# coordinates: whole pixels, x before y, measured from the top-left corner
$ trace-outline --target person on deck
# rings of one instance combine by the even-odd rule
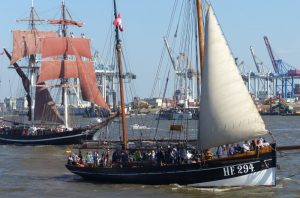
[[[79,164],[83,164],[83,157],[81,152],[80,150],[78,155],[79,159]]]
[[[129,160],[127,151],[125,150],[123,150],[121,154],[121,157],[122,165],[126,167],[127,165]]]
[[[246,152],[250,151],[250,145],[246,140],[242,145],[242,152]]]
[[[242,151],[242,146],[241,148],[240,144],[236,144],[235,147],[235,153],[241,153]]]
[[[134,157],[136,161],[140,161],[142,158],[142,156],[140,150],[136,150],[134,153]]]
[[[98,164],[99,153],[98,155],[97,151],[95,151],[93,156],[94,166],[95,167],[96,167],[100,164]]]
[[[216,154],[218,158],[221,158],[223,154],[223,146],[218,146],[217,149]]]
[[[71,153],[68,158],[68,162],[66,162],[70,165],[74,164],[73,163],[73,159]]]
[[[268,142],[264,139],[263,142],[263,147],[271,146],[270,145],[270,143]]]
[[[228,155],[234,155],[235,154],[235,150],[233,145],[229,144],[231,145],[228,145]]]

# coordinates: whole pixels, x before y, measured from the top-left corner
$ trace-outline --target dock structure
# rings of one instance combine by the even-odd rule
[[[98,64],[96,65],[95,66],[95,70],[98,87],[107,103],[108,104],[112,107],[114,107],[111,109],[116,109],[117,102],[116,99],[116,86],[118,74],[115,70],[113,65],[110,65]],[[129,82],[134,79],[136,79],[136,75],[132,73],[128,72],[122,75],[124,80],[125,78],[125,82]]]
[[[250,46],[250,51],[256,67],[256,71],[245,71],[243,68],[243,62],[237,65],[240,69],[243,79],[248,88],[249,92],[259,99],[266,99],[272,97],[278,97],[286,99],[293,99],[300,96],[300,70],[289,64],[288,64],[281,59],[276,57],[275,56],[268,39],[265,35],[264,37],[264,41],[270,57],[271,62],[273,67],[272,70],[265,66],[261,60],[257,57],[252,46]]]
[[[241,70],[241,74],[244,81],[248,88],[249,92],[255,96],[255,98],[266,99],[272,97],[278,97],[286,99],[292,99],[290,98],[300,97],[300,74],[296,73],[299,70],[289,70],[289,72],[283,75],[278,75],[272,72],[262,73],[250,71],[243,73]]]
[[[106,65],[100,64],[95,66],[95,70],[97,82],[99,88],[101,92],[103,97],[106,101],[107,103],[113,107],[115,107],[116,103],[116,95],[114,77],[115,79],[115,74],[114,67],[111,65]]]

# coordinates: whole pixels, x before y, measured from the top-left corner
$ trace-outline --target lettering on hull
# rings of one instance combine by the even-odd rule
[[[224,177],[235,176],[242,175],[255,172],[254,166],[253,163],[249,163],[247,164],[243,164],[232,166],[228,166],[223,168]]]

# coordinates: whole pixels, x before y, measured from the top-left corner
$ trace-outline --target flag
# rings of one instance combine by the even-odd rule
[[[113,25],[117,26],[122,33],[124,29],[123,27],[121,17],[119,13],[117,16],[117,18],[115,18],[114,22],[113,20]]]

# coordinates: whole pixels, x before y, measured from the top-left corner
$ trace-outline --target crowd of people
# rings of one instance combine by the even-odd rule
[[[233,144],[225,145],[217,147],[216,151],[216,155],[219,159],[220,158],[224,156],[228,156],[237,154],[241,153],[245,153],[249,151],[253,151],[260,148],[266,147],[270,145],[264,138],[260,137],[258,139],[254,139],[250,142],[251,141],[245,141],[241,144]]]
[[[143,166],[147,164],[158,166],[162,166],[178,164],[187,164],[196,163],[201,161],[202,156],[197,153],[196,149],[189,148],[188,150],[186,146],[179,145],[173,146],[168,145],[170,146],[158,147],[154,149],[115,149],[110,157],[110,150],[108,149],[102,151],[101,155],[96,151],[88,152],[83,156],[80,150],[78,155],[73,153],[69,156],[68,160],[68,164],[79,166],[90,167],[116,167],[139,166]],[[241,144],[235,144],[225,145],[217,147],[215,151],[215,155],[209,150],[204,153],[205,159],[220,158],[227,156],[231,156],[237,154],[244,153],[268,146],[270,144],[263,138],[259,138],[251,141],[246,141]]]
[[[166,147],[161,147],[154,149],[126,149],[128,150],[119,149],[115,150],[112,154],[110,159],[109,150],[103,151],[100,156],[97,151],[91,152],[87,152],[84,157],[81,152],[77,155],[73,153],[69,155],[68,160],[68,164],[80,166],[95,167],[128,166],[132,165],[136,166],[143,165],[146,163],[154,165],[161,166],[173,164],[193,163],[197,160],[196,149],[187,149],[181,146],[168,146]]]
[[[100,166],[105,167],[110,166],[111,162],[109,162],[109,152],[103,152],[100,157],[97,151],[91,152],[87,152],[84,157],[81,152],[80,150],[78,155],[77,155],[73,153],[69,155],[68,160],[68,164],[70,164],[84,167],[85,166],[92,167],[96,167]]]

